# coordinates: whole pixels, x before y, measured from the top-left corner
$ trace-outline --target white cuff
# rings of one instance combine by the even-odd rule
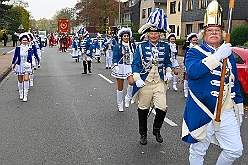
[[[139,79],[141,79],[140,74],[138,73],[133,73],[133,77],[135,82]]]
[[[212,55],[207,57],[203,59],[202,58],[202,63],[206,65],[210,70],[212,70],[218,67],[220,64],[219,60],[214,56],[216,55]]]

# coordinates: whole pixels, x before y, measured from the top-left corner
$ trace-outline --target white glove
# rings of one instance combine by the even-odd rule
[[[166,75],[164,75],[164,81],[171,81],[173,77],[171,73],[172,72],[166,72]]]
[[[144,81],[141,79],[139,79],[135,82],[137,87],[140,88],[144,87],[146,85]]]
[[[95,49],[93,49],[93,53],[95,53]]]
[[[232,49],[231,45],[232,47],[231,43],[226,43],[228,44],[223,43],[219,48],[215,54],[215,55],[220,62],[221,60],[230,56],[232,52]]]
[[[241,114],[239,115],[240,121],[240,127],[243,121],[243,115]]]
[[[112,66],[112,71],[116,73],[119,73],[119,68],[117,64],[114,64],[113,68]]]
[[[72,48],[73,52],[75,49],[76,48]]]
[[[90,50],[87,50],[86,53],[87,55],[90,54]]]

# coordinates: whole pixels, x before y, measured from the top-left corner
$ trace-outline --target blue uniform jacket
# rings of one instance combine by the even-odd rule
[[[16,47],[14,52],[14,56],[12,60],[12,64],[16,64],[20,65],[21,60],[20,51],[20,47]],[[27,62],[32,63],[32,56],[33,52],[31,48],[31,46],[28,51],[28,53]]]
[[[214,90],[215,91],[219,92],[219,86],[213,84],[214,81],[220,81],[221,75],[216,73],[221,73],[221,66],[219,66],[212,71],[202,62],[207,56],[195,48],[194,47],[189,49],[186,55],[186,59],[185,63],[187,71],[188,77],[188,83],[189,87],[192,92],[198,99],[202,103],[210,110],[213,115],[214,113],[216,104],[218,97],[213,94]],[[196,103],[192,98],[190,94],[187,98],[186,105],[184,112],[184,120],[190,132],[208,123],[212,120]],[[232,66],[232,72],[235,76],[234,85],[231,89],[231,93],[237,94],[232,98],[235,104],[243,103],[243,98],[241,94],[238,79],[236,64],[235,60],[233,55],[229,56],[229,60]],[[189,134],[186,136],[182,137],[182,140],[189,143],[194,143],[199,142]],[[208,47],[204,44],[199,47],[208,52],[212,52],[210,47]],[[225,84],[229,82],[228,76],[225,80]]]
[[[81,43],[78,39],[77,42],[75,39],[72,43],[72,48],[76,48],[74,49],[77,50],[81,48]]]
[[[143,42],[139,44],[136,49],[132,65],[132,72],[135,73],[140,73],[140,76],[143,81],[145,81],[147,77],[152,66],[146,67],[143,62],[147,63],[150,61],[152,55],[149,41],[145,42]],[[171,68],[172,67],[170,59],[169,50],[169,46],[167,43],[163,42],[158,42],[158,48],[159,52],[158,59],[158,66],[159,74],[161,79],[164,80],[164,72],[163,72],[167,67]],[[133,95],[140,89],[134,83],[133,94]]]
[[[105,49],[104,47],[105,52],[108,48],[108,44],[109,44],[111,43],[107,43],[108,39],[109,38],[105,38],[104,41]],[[113,46],[117,44],[116,40],[113,38],[111,38],[111,42]]]
[[[120,44],[116,44],[114,47],[113,54],[113,63],[116,63],[123,64],[123,59],[121,59],[122,57],[122,55],[120,51]],[[131,48],[133,51],[134,54],[135,50],[135,44],[131,43],[132,48]],[[130,51],[129,53],[131,53]]]

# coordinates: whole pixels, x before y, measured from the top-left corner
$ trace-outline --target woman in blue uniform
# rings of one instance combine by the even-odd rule
[[[129,104],[132,97],[132,94],[134,81],[133,79],[131,65],[133,60],[133,56],[135,49],[135,45],[129,41],[132,35],[131,29],[127,27],[123,27],[118,33],[118,37],[122,38],[121,39],[120,43],[114,46],[113,57],[113,61],[114,65],[112,69],[112,73],[111,75],[116,78],[117,84],[117,99],[118,109],[121,113],[123,110],[123,92],[124,80],[126,79],[128,80],[128,84],[127,91],[125,98],[125,107],[129,107]]]
[[[12,62],[12,71],[13,69],[16,75],[17,73],[18,82],[19,96],[20,100],[21,98],[25,103],[27,100],[29,85],[29,75],[31,74],[32,70],[31,68],[32,64],[32,53],[33,55],[32,49],[28,44],[30,39],[28,33],[23,33],[19,36],[21,44],[21,45],[15,48],[14,55]]]

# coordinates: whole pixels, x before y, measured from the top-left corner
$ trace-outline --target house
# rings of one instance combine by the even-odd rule
[[[203,22],[205,11],[208,5],[212,0],[184,0],[182,3],[182,29],[181,38],[186,38],[186,36],[192,32],[196,32],[197,34],[202,28],[203,30]],[[248,6],[247,0],[239,0],[235,2],[233,13],[232,28],[236,28],[235,27],[244,25],[248,26],[248,14],[247,10]],[[226,31],[227,25],[228,16],[229,8],[229,1],[225,0],[218,0],[219,3],[223,10],[222,12],[223,16],[223,21],[225,29]]]
[[[134,26],[139,28],[140,18],[140,4],[141,0],[129,0],[125,2],[124,3],[124,7],[125,7],[123,11],[122,12],[122,17],[121,21],[122,25],[126,25],[126,24],[130,25],[132,24]]]

